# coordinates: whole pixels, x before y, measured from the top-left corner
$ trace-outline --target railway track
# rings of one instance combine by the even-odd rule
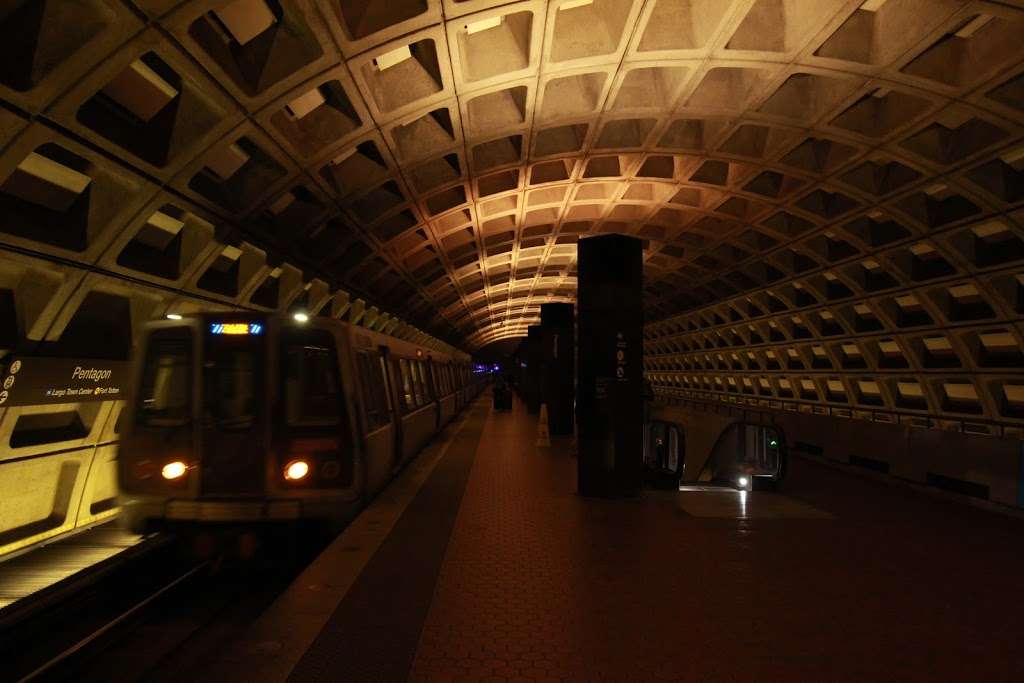
[[[165,585],[114,617],[65,649],[59,652],[19,679],[19,683],[26,683],[30,681],[43,680],[57,676],[64,677],[61,673],[61,667],[83,653],[117,628],[125,624],[131,619],[139,615],[142,611],[210,566],[210,561],[199,563]]]
[[[256,618],[318,552],[326,539],[320,537],[305,539],[296,547],[272,547],[268,561],[238,562],[227,551],[198,562],[179,544],[167,540],[108,571],[103,578],[84,583],[79,591],[65,590],[65,598],[28,610],[20,619],[6,624],[0,642],[0,658],[12,664],[0,670],[1,682],[148,680],[181,680],[201,671],[205,657],[238,634],[243,626]]]

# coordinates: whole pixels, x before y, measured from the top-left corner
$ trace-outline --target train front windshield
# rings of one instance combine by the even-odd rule
[[[156,330],[150,336],[141,380],[136,417],[136,424],[142,427],[174,427],[187,425],[191,417],[192,344],[190,331],[186,328],[169,328]]]
[[[253,426],[257,401],[256,388],[259,365],[258,357],[260,350],[249,345],[227,345],[213,341],[203,364],[204,412],[209,424],[221,431],[231,432],[248,430]]]

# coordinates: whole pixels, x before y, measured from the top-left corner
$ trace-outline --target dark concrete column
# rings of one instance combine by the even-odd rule
[[[571,435],[573,428],[573,422],[575,383],[574,308],[572,303],[550,303],[541,305],[542,350],[543,358],[543,375],[541,385],[541,401],[548,406],[549,429],[550,435]]]
[[[528,336],[524,343],[524,358],[527,366],[524,370],[524,385],[522,394],[529,413],[539,413],[541,399],[542,355],[541,343],[542,331],[539,325],[528,326]]]
[[[581,495],[613,497],[639,494],[642,483],[643,394],[642,379],[642,241],[636,238],[614,234],[581,239],[578,244],[578,363],[579,389],[577,399],[578,443],[578,487]]]

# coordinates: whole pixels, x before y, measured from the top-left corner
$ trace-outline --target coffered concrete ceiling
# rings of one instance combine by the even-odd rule
[[[6,4],[0,82],[5,211],[0,239],[24,249],[105,267],[251,307],[293,306],[296,298],[260,298],[268,278],[287,278],[297,293],[314,280],[322,302],[336,288],[468,350],[524,333],[544,302],[575,299],[575,242],[585,235],[618,231],[645,239],[646,317],[654,322],[781,286],[785,306],[832,287],[865,293],[880,276],[893,279],[894,302],[942,277],[987,293],[999,277],[977,274],[992,265],[1012,281],[1024,244],[1020,236],[1024,116],[1024,3],[945,0],[404,0],[43,0]],[[202,234],[214,239],[186,275],[161,263],[174,239],[178,266]],[[270,255],[259,282],[231,289],[249,253]]]

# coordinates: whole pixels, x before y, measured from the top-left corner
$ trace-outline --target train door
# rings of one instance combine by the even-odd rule
[[[275,413],[275,429],[276,475],[284,483],[285,471],[294,460],[307,463],[309,474],[303,485],[314,488],[352,488],[355,484],[355,448],[344,392],[336,339],[328,329],[287,326],[280,332],[279,385]]]
[[[266,450],[266,337],[262,322],[229,322],[209,323],[205,334],[201,378],[200,452],[201,456],[200,496],[262,496],[264,492],[264,473]]]
[[[442,425],[442,414],[441,399],[443,395],[438,387],[434,361],[429,356],[426,360],[419,363],[428,395],[428,399],[433,403],[435,415],[435,431],[439,431]]]
[[[378,491],[386,482],[396,461],[396,455],[398,451],[397,424],[389,388],[388,372],[384,357],[380,351],[361,351],[356,354],[356,367],[361,383],[366,430],[365,439],[368,472],[367,481],[371,493]]]
[[[411,396],[404,394],[401,370],[399,366],[399,360],[392,356],[386,348],[382,348],[382,361],[385,366],[385,371],[388,381],[388,388],[393,408],[395,439],[395,447],[393,461],[393,467],[399,466],[402,461],[405,447],[405,436],[402,419],[407,410],[407,401],[411,400]]]

